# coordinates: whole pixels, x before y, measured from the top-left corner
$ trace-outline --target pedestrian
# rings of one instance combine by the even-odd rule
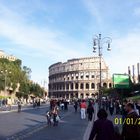
[[[22,112],[21,111],[21,101],[19,99],[17,105],[18,103],[18,113]]]
[[[136,120],[139,120],[139,116],[138,115],[134,110],[134,104],[132,103],[127,103],[126,107],[125,108],[127,112],[127,114],[125,120],[126,120],[123,126],[122,137],[123,140],[140,140],[140,125],[138,123],[140,122]],[[128,120],[131,120],[131,123],[128,123]]]
[[[140,101],[138,101],[136,105],[136,107],[138,110],[139,116],[140,114]]]
[[[109,105],[108,99],[106,99],[105,105],[106,111],[108,111]]]
[[[12,108],[12,101],[10,97],[7,99],[7,103],[9,110],[10,112]]]
[[[57,126],[58,124],[58,118],[57,120],[58,116],[58,112],[59,110],[57,106],[54,106],[53,110],[52,111],[53,118],[54,126]]]
[[[115,140],[115,135],[113,123],[109,120],[107,118],[108,114],[107,113],[104,109],[100,109],[97,114],[98,118],[99,119],[95,121],[92,128],[89,139],[87,140],[93,140],[96,136],[96,140]]]
[[[88,119],[90,121],[92,121],[93,113],[94,113],[94,109],[91,102],[90,101],[87,109]]]
[[[78,102],[76,101],[75,100],[74,105],[75,113],[77,113],[78,106]]]
[[[86,108],[87,108],[85,100],[82,100],[82,103],[80,104],[81,112],[81,119],[86,119]]]
[[[66,99],[64,102],[64,110],[66,110],[67,112],[68,108],[68,101]]]
[[[62,111],[63,109],[64,111],[64,102],[62,100],[60,106]]]
[[[125,108],[128,102],[126,101],[128,100],[124,100],[122,104],[121,115],[122,113],[122,120],[124,120],[126,118],[127,114],[127,112]]]
[[[50,127],[51,126],[53,121],[52,116],[52,112],[51,111],[47,111],[46,113],[47,123]]]
[[[114,103],[112,99],[111,99],[109,103],[109,108],[110,114],[112,117],[114,110]]]

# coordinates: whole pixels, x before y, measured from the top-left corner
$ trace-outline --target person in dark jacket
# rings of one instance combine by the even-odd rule
[[[78,101],[75,101],[74,104],[75,113],[77,113],[78,105]]]
[[[114,110],[114,103],[112,99],[111,99],[109,103],[109,108],[110,114],[112,117]]]
[[[90,101],[87,109],[88,119],[90,121],[92,121],[92,117],[93,117],[94,110],[93,106],[91,102]]]
[[[127,114],[126,119],[125,117],[125,122],[123,126],[122,137],[123,140],[140,140],[140,125],[138,124],[139,122],[139,118],[138,114],[134,111],[134,104],[130,103],[128,103],[125,108],[128,113]]]
[[[115,135],[113,123],[109,120],[107,118],[108,114],[107,113],[104,109],[100,109],[97,115],[98,116],[98,120],[95,121],[91,132],[90,136],[88,140],[93,140],[96,136],[96,140],[115,140]]]

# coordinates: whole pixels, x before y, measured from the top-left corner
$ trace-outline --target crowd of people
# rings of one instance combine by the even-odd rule
[[[120,100],[116,99],[110,99],[108,100],[102,100],[101,103],[102,105],[97,114],[98,118],[93,124],[93,126],[90,135],[89,140],[93,140],[94,138],[97,140],[140,140],[140,125],[139,106],[139,102],[133,102],[130,100],[125,100],[121,102]],[[107,119],[108,113],[112,116],[113,114],[118,114],[122,115],[122,122],[119,124],[122,125],[122,132],[119,131],[119,127],[117,126],[114,127],[113,123],[111,120]],[[115,113],[114,112],[115,110]]]
[[[97,115],[98,119],[94,122],[93,120],[93,126],[89,137],[88,140],[93,140],[94,138],[97,140],[140,140],[140,124],[139,126],[140,119],[139,115],[140,111],[140,106],[139,102],[133,102],[130,100],[124,100],[122,101],[118,99],[111,98],[109,99],[102,99],[100,103],[101,103],[100,109],[98,111]],[[55,100],[51,100],[50,103],[50,111],[47,112],[46,115],[48,122],[49,125],[52,125],[57,126],[60,119],[59,114],[60,110],[68,111],[68,105],[72,103],[74,110],[75,113],[79,112],[80,114],[81,120],[85,120],[87,117],[88,121],[92,121],[93,119],[93,115],[95,111],[95,103],[96,101],[99,105],[99,101],[79,99],[76,99],[71,102],[65,99],[57,99]],[[132,122],[128,124],[128,122],[122,123],[122,131],[121,133],[118,126],[113,127],[115,126],[114,125],[112,121],[108,119],[108,115],[113,116],[113,115],[117,115],[122,116],[122,120],[128,120],[128,118],[132,120],[133,118],[133,122],[135,122],[135,124],[133,123],[132,125]],[[136,122],[136,120],[139,120],[139,121]]]

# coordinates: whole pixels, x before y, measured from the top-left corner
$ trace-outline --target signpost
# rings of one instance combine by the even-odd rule
[[[113,84],[115,89],[120,89],[121,91],[121,95],[120,93],[122,105],[123,108],[123,98],[124,92],[123,94],[124,90],[125,89],[129,89],[130,87],[130,76],[127,74],[114,74],[113,77]],[[122,113],[122,119],[123,117],[123,111]]]
[[[130,86],[130,78],[128,74],[114,74],[113,77],[113,82],[114,88],[119,89],[128,89]]]

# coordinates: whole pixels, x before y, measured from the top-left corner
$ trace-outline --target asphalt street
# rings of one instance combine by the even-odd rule
[[[61,120],[58,126],[54,127],[55,126],[47,126],[43,129],[35,133],[27,138],[24,139],[26,140],[82,140],[86,129],[88,124],[88,121],[86,120],[81,120],[80,117],[80,113],[75,113],[74,111],[70,111],[68,115]]]
[[[74,110],[73,106],[69,106],[69,110],[67,111],[62,111],[60,112],[61,120],[58,126],[57,127],[51,126],[47,126],[47,122],[45,116],[46,110],[50,110],[48,105],[45,106],[41,106],[41,108],[37,108],[33,109],[32,107],[24,107],[23,111],[21,113],[17,113],[17,111],[8,112],[0,113],[0,125],[1,123],[0,132],[0,140],[50,140],[83,140],[83,139],[88,137],[92,127],[93,123],[88,123],[87,119],[85,120],[81,120],[80,117],[80,111],[77,113],[74,112]],[[109,114],[108,118],[114,122],[115,117],[121,117],[120,115],[118,116],[115,115],[111,116]],[[96,114],[94,119],[96,120],[98,115]],[[97,113],[97,109],[98,107],[96,104],[96,112]]]
[[[30,107],[24,108],[24,109],[21,113],[17,113],[17,111],[7,112],[1,112],[0,115],[0,126],[1,124],[0,131],[0,140],[3,140],[18,133],[31,128],[35,126],[43,123],[46,122],[46,119],[44,115],[45,115],[46,110],[48,110],[48,105],[44,106],[40,106],[42,107],[38,109],[36,108],[34,109]]]

